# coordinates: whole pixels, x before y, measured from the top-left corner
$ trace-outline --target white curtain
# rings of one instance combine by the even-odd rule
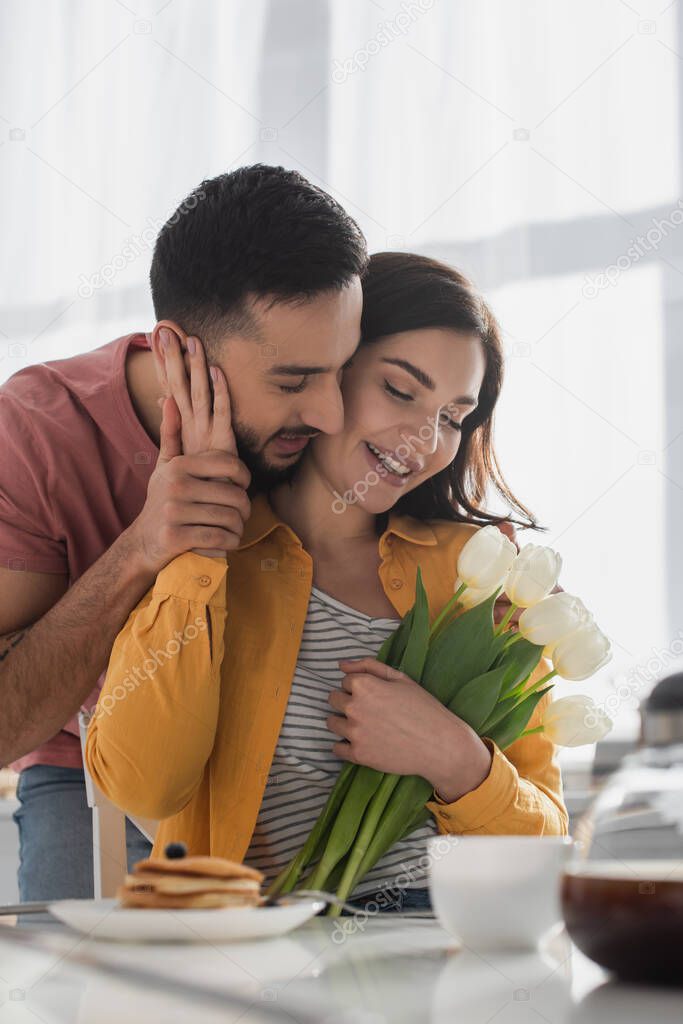
[[[594,683],[565,685],[562,692],[591,689],[617,718],[617,732],[634,733],[637,701],[671,668],[682,645],[683,409],[678,381],[683,380],[683,235],[681,220],[679,101],[683,41],[678,3],[610,0],[258,0],[52,2],[3,0],[0,48],[0,162],[3,241],[0,379],[31,362],[68,355],[153,323],[147,284],[151,242],[88,299],[83,297],[93,273],[114,266],[128,240],[163,220],[202,178],[257,159],[298,168],[339,198],[365,230],[372,249],[411,249],[446,258],[469,274],[488,296],[504,327],[508,375],[497,421],[498,447],[508,482],[549,528],[546,538],[566,557],[562,584],[583,597],[614,642],[615,658]]]
[[[407,245],[447,245],[502,235],[508,228],[619,211],[622,215],[667,201],[677,194],[676,86],[679,61],[674,53],[676,8],[672,6],[650,33],[645,18],[617,0],[566,2],[562,0],[384,0],[377,4],[363,0],[333,0],[332,54],[336,83],[330,90],[330,171],[336,186],[372,215],[368,230],[374,247],[385,246],[386,235],[403,236]],[[650,7],[661,11],[664,0]]]
[[[500,319],[506,340],[507,379],[497,421],[497,445],[508,482],[549,529],[544,538],[564,555],[563,586],[582,596],[614,643],[614,661],[587,684],[561,683],[556,693],[591,692],[616,719],[616,736],[635,734],[638,702],[659,678],[679,664],[683,641],[682,552],[678,526],[683,488],[683,412],[674,379],[681,379],[681,300],[683,280],[683,237],[679,163],[678,96],[682,51],[678,4],[531,0],[355,2],[335,0],[332,4],[329,160],[323,172],[359,217],[374,248],[412,249],[443,257],[463,269],[484,289]],[[586,758],[589,748],[564,756]]]
[[[2,244],[0,338],[6,351],[0,369],[4,378],[23,365],[90,349],[130,330],[147,328],[153,315],[147,280],[155,234],[186,194],[202,180],[248,160],[262,125],[258,116],[259,71],[267,0],[238,4],[215,2],[124,0],[4,0],[0,9],[0,160]]]

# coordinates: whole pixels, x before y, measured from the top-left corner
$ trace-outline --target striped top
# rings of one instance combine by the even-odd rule
[[[339,689],[343,675],[338,665],[339,659],[375,656],[386,636],[396,628],[399,619],[373,618],[351,608],[313,587],[310,598],[296,667],[286,710],[254,832],[244,862],[264,872],[266,886],[275,877],[301,847],[319,815],[342,767],[347,763],[332,752],[332,744],[341,739],[327,728],[325,718],[335,712],[326,699],[332,690]],[[432,818],[385,854],[354,890],[354,896],[398,885],[402,888],[423,888],[427,886],[426,840],[439,832]]]

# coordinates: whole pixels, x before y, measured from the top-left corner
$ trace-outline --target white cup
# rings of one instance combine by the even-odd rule
[[[476,836],[440,835],[429,839],[430,876],[429,881],[432,905],[442,927],[473,950],[495,949],[535,949],[544,935],[561,921],[560,878],[573,849],[573,839],[567,836]]]

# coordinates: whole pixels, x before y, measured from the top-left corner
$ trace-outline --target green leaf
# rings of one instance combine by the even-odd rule
[[[380,648],[376,656],[377,660],[384,664],[391,664],[391,653],[397,634],[401,627],[399,626],[395,631],[387,636]]]
[[[332,870],[328,876],[327,883],[330,892],[335,892],[343,873],[346,863],[346,858],[343,858]],[[314,876],[315,868],[306,875],[302,877],[297,886],[297,889],[307,889],[311,888],[311,882]]]
[[[431,812],[426,807],[422,806],[419,810],[408,822],[403,832],[399,838],[399,840],[403,840],[413,832],[422,827],[433,817]]]
[[[360,881],[406,832],[407,823],[416,819],[421,813],[433,790],[431,783],[416,775],[402,777],[385,808],[372,840],[368,847],[358,870],[354,876],[352,892]]]
[[[482,724],[479,730],[479,736],[489,735],[488,730],[492,728],[505,718],[505,717],[519,702],[519,698],[511,697],[499,701],[494,707],[488,718]]]
[[[492,658],[491,663],[491,667],[498,667],[499,663],[499,658],[503,656],[505,645],[509,637],[509,633],[505,631],[502,633],[494,636],[491,647],[491,654]]]
[[[301,873],[307,866],[318,858],[327,839],[331,825],[346,795],[357,768],[355,764],[348,762],[342,768],[321,812],[303,846],[272,883],[268,890],[268,896],[291,891],[297,883]]]
[[[422,676],[422,685],[445,705],[454,698],[459,689],[472,679],[488,671],[498,651],[494,645],[493,606],[497,595],[497,591],[482,603],[466,611],[443,627],[433,638],[429,646]]]
[[[331,827],[326,845],[320,860],[312,875],[311,888],[324,889],[331,871],[346,854],[354,842],[367,807],[385,776],[383,773],[365,766],[358,765]]]
[[[501,697],[504,697],[531,674],[538,664],[542,655],[543,647],[532,643],[523,638],[517,640],[500,654],[495,663],[496,667],[505,666],[506,671],[501,688]]]
[[[392,635],[390,647],[385,663],[395,668],[399,667],[404,654],[412,626],[414,606],[404,617],[400,624]],[[385,650],[386,640],[380,649],[380,653]],[[378,656],[378,660],[382,661],[383,659]]]
[[[346,866],[336,892],[342,899],[346,899],[355,884],[355,876],[374,836],[384,810],[393,792],[399,783],[402,777],[396,774],[385,774],[364,815],[353,845],[348,853]]]
[[[495,707],[498,700],[506,670],[505,666],[501,666],[474,678],[464,685],[448,705],[449,710],[455,714],[469,725],[478,733],[485,722]]]
[[[553,686],[548,686],[531,694],[519,703],[492,729],[487,729],[483,734],[495,742],[500,750],[504,750],[520,737],[540,700]]]
[[[421,679],[429,642],[429,609],[427,595],[422,580],[420,567],[418,567],[416,581],[416,593],[415,602],[411,613],[411,624],[408,639],[399,666],[400,670],[418,683]]]

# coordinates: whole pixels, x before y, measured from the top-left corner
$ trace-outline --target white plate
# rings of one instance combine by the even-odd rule
[[[217,909],[176,910],[122,909],[114,899],[100,900],[65,900],[52,903],[49,908],[51,914],[74,929],[93,938],[133,942],[217,942],[238,941],[282,935],[298,927],[325,907],[325,902],[313,899],[298,899],[290,905],[271,907],[240,907]]]

